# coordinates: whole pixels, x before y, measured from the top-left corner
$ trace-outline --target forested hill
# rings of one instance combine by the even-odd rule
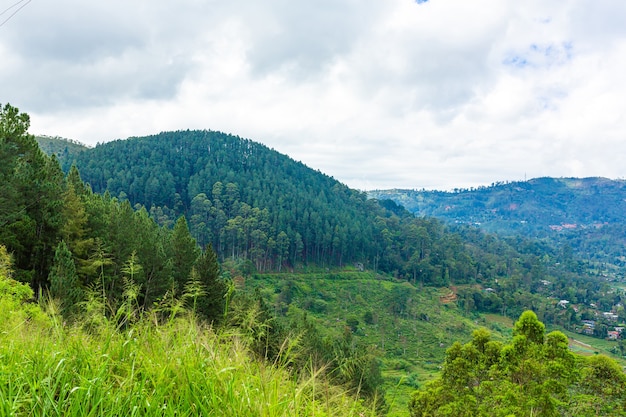
[[[594,177],[588,178],[554,178],[544,177],[521,182],[497,183],[490,186],[468,189],[458,189],[452,192],[417,190],[393,190],[371,191],[370,195],[377,198],[390,198],[419,216],[429,216],[470,223],[481,223],[484,227],[500,231],[506,224],[512,230],[517,228],[514,223],[526,224],[533,230],[549,229],[553,225],[575,224],[582,227],[602,223],[617,223],[626,221],[626,181]]]
[[[351,189],[335,180],[261,144],[234,136],[212,131],[178,131],[105,143],[71,156],[71,161],[59,154],[63,167],[67,168],[71,162],[75,162],[83,178],[95,192],[109,191],[113,196],[146,206],[153,218],[162,224],[172,223],[180,214],[185,214],[193,234],[201,245],[211,244],[224,257],[243,258],[252,261],[258,269],[279,269],[284,264],[294,265],[305,261],[323,265],[339,265],[354,262],[373,262],[381,257],[383,249],[376,245],[381,229],[375,223],[376,216],[384,216],[383,211],[376,203],[368,201],[365,194]]]
[[[49,155],[55,154],[59,159],[67,164],[64,168],[66,172],[70,170],[71,162],[75,159],[76,155],[90,148],[89,147],[77,141],[64,138],[41,135],[39,136],[34,136],[36,141],[42,151]]]
[[[531,238],[539,238],[573,252],[578,256],[598,264],[607,263],[619,268],[626,266],[622,253],[626,238],[626,181],[601,178],[552,178],[544,177],[521,182],[499,183],[472,189],[459,189],[452,192],[417,190],[386,190],[369,192],[369,197],[392,200],[419,216],[432,216],[453,224],[471,224],[486,231],[506,236],[520,235]]]

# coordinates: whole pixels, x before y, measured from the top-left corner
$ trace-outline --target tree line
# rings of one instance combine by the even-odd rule
[[[137,286],[137,302],[145,309],[167,296],[179,297],[191,286],[197,286],[201,295],[196,300],[199,310],[208,320],[216,320],[222,315],[226,284],[219,278],[219,266],[216,254],[209,245],[201,251],[190,233],[184,215],[178,218],[172,228],[160,227],[143,208],[135,210],[128,201],[121,201],[108,193],[98,194],[82,181],[78,170],[74,165],[64,174],[55,155],[47,156],[41,151],[32,135],[28,134],[30,120],[28,115],[7,104],[0,109],[0,226],[0,241],[12,255],[16,279],[30,284],[36,291],[47,290],[62,302],[63,310],[68,316],[77,313],[78,307],[86,298],[89,291],[100,291],[112,305],[120,302],[129,286]]]

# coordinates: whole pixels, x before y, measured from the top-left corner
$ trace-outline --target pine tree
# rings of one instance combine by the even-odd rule
[[[225,296],[228,290],[228,286],[220,277],[220,268],[216,254],[210,244],[197,259],[194,269],[203,288],[204,294],[198,298],[197,306],[198,308],[197,312],[210,321],[217,321],[224,315],[225,300]]]
[[[173,281],[172,274],[172,264],[167,255],[166,247],[166,243],[170,236],[170,232],[164,228],[159,227],[144,208],[135,213],[134,220],[136,224],[138,238],[137,256],[141,260],[142,272],[135,280],[141,287],[142,295],[140,298],[140,303],[144,308],[152,306],[154,302],[164,296],[166,292],[172,288]]]
[[[78,310],[78,303],[82,301],[83,293],[79,281],[72,255],[65,242],[61,241],[56,248],[53,265],[49,275],[50,287],[50,295],[61,303],[61,313],[67,318],[75,314]]]
[[[93,238],[88,238],[88,217],[83,200],[81,197],[85,192],[83,183],[70,180],[69,174],[65,193],[63,195],[64,203],[62,211],[65,222],[61,228],[61,235],[72,252],[76,257],[85,260],[88,256],[89,250],[93,244]]]
[[[171,246],[171,254],[173,269],[174,286],[181,293],[190,276],[191,270],[199,255],[199,249],[194,238],[190,234],[185,216],[181,216],[177,221],[173,229],[170,242]]]
[[[35,288],[45,286],[62,219],[58,212],[61,202],[63,175],[55,158],[48,158],[41,151],[33,136],[27,133],[31,121],[27,114],[20,113],[18,109],[7,104],[0,108],[0,240],[14,254],[17,279],[30,282]]]

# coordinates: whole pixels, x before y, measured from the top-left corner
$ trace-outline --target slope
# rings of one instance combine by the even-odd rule
[[[612,268],[597,271],[606,274],[621,276],[626,265],[622,250],[626,243],[624,226],[626,219],[626,181],[601,178],[538,178],[522,182],[500,183],[474,189],[463,189],[452,192],[405,190],[386,190],[369,192],[369,196],[376,198],[390,198],[418,216],[433,216],[452,224],[471,224],[484,230],[506,236],[522,235],[526,237],[543,239],[552,245],[561,248],[565,257],[571,257],[572,251],[578,258],[588,260],[595,269],[607,262]]]
[[[431,287],[416,287],[406,282],[364,271],[345,270],[325,273],[307,274],[271,274],[255,275],[245,280],[245,288],[249,291],[258,291],[274,310],[277,317],[292,329],[300,329],[301,334],[311,343],[311,339],[319,338],[318,343],[323,345],[327,339],[344,339],[348,349],[371,352],[378,360],[386,393],[386,403],[390,406],[389,415],[405,415],[410,393],[416,388],[437,376],[447,348],[456,340],[469,341],[473,330],[487,323],[463,316],[463,311],[453,304],[442,303],[441,296],[450,290]],[[312,323],[319,331],[320,335],[306,331]],[[503,340],[509,336],[495,332]],[[346,363],[338,363],[338,369],[345,367]]]
[[[75,159],[84,179],[97,191],[110,193],[123,200],[150,207],[150,215],[162,224],[172,223],[181,214],[187,215],[193,236],[204,244],[211,243],[220,255],[227,276],[238,282],[246,281],[274,306],[278,316],[297,317],[293,314],[306,310],[315,323],[334,335],[348,328],[346,334],[366,346],[381,345],[387,379],[407,377],[410,384],[424,379],[426,374],[435,372],[449,336],[466,339],[478,312],[496,312],[517,317],[525,308],[535,308],[543,319],[552,324],[562,324],[573,328],[581,319],[558,307],[555,301],[567,297],[609,308],[616,302],[603,284],[572,269],[573,264],[559,262],[559,255],[546,246],[519,239],[507,241],[483,234],[473,228],[461,228],[453,232],[438,220],[415,217],[390,200],[367,200],[364,194],[349,189],[331,178],[251,141],[216,132],[187,131],[166,133],[144,138],[134,138],[101,145],[78,154]],[[356,277],[346,279],[333,268],[354,265]],[[292,275],[291,271],[302,271],[302,267],[322,274]],[[254,272],[281,271],[285,273],[267,278]]]
[[[203,245],[211,243],[219,253],[249,259],[261,269],[269,264],[277,270],[285,263],[292,265],[299,263],[338,264],[364,262],[375,254],[371,244],[375,232],[371,212],[377,210],[362,193],[351,189],[331,178],[260,144],[234,136],[212,131],[178,131],[102,144],[76,155],[74,160],[80,170],[82,178],[97,192],[109,191],[112,195],[145,205],[156,219],[165,225],[185,213],[197,240]]]
[[[47,154],[50,155],[54,154],[62,163],[63,170],[67,172],[78,154],[90,148],[89,147],[77,141],[64,138],[41,135],[39,136],[34,136],[41,150]]]

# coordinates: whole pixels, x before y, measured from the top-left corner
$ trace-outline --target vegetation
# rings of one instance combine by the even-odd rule
[[[16,416],[39,415],[62,416],[109,415],[174,416],[213,415],[234,416],[363,416],[376,414],[345,390],[329,384],[321,369],[312,368],[295,379],[289,365],[293,352],[285,349],[273,364],[256,360],[250,351],[249,337],[243,332],[231,329],[216,330],[200,322],[188,311],[163,315],[138,311],[136,301],[131,295],[113,317],[103,311],[106,301],[95,296],[83,306],[83,317],[70,325],[65,325],[54,300],[43,302],[43,308],[32,302],[33,292],[28,286],[11,279],[7,251],[0,247],[0,414]],[[120,319],[128,314],[135,317],[131,324],[123,325]]]
[[[67,172],[70,168],[72,162],[78,153],[82,152],[89,147],[77,141],[58,137],[42,136],[36,136],[35,139],[43,152],[49,155],[54,154],[61,163],[63,170]]]
[[[545,327],[532,311],[525,311],[515,324],[513,340],[508,345],[492,340],[487,330],[474,331],[472,340],[464,345],[457,342],[447,350],[441,377],[415,393],[410,405],[411,416],[509,416],[513,415],[550,416],[626,416],[626,375],[619,365],[608,357],[600,355],[586,358],[575,355],[568,350],[568,339],[563,333],[555,331],[545,335]]]
[[[250,401],[240,390],[258,391],[266,383],[275,384],[275,390],[267,392],[277,404],[262,398],[259,411],[246,411],[240,403],[229,415],[291,415],[291,411],[308,415],[311,410],[342,416],[349,409],[366,411],[355,398],[361,395],[371,406],[370,411],[385,409],[376,379],[366,384],[362,376],[376,373],[366,372],[366,356],[343,345],[341,340],[329,340],[331,350],[321,352],[324,347],[299,343],[300,333],[278,326],[261,298],[236,292],[227,273],[222,273],[217,256],[210,244],[200,249],[189,231],[185,216],[178,217],[171,228],[158,225],[141,206],[131,207],[128,200],[121,201],[107,193],[97,194],[84,184],[75,165],[64,176],[55,157],[44,156],[28,132],[28,116],[8,105],[3,108],[0,141],[5,170],[2,186],[5,193],[0,218],[8,227],[2,229],[1,243],[7,248],[3,272],[8,288],[21,290],[26,295],[10,301],[6,313],[21,317],[18,310],[32,311],[35,305],[29,303],[35,293],[40,304],[50,298],[49,314],[39,314],[44,322],[39,329],[15,322],[27,334],[36,336],[32,343],[50,344],[44,348],[7,340],[15,349],[0,358],[14,358],[28,348],[42,354],[32,361],[48,361],[47,355],[68,349],[69,372],[55,387],[41,410],[36,392],[22,397],[22,385],[10,386],[11,401],[29,403],[13,407],[11,412],[28,414],[50,409],[55,413],[86,412],[81,403],[92,412],[115,414],[115,410],[136,408],[138,414],[157,413],[160,409],[141,403],[142,390],[151,390],[147,397],[160,407],[170,403],[172,413],[206,411],[211,407],[228,410],[228,404],[220,405],[217,398],[202,399],[207,395],[237,396]],[[173,383],[194,381],[206,372],[206,363],[222,354],[224,369],[214,371],[227,377],[233,365],[224,365],[229,353],[248,358],[241,365],[249,375],[228,383],[225,392],[191,390],[180,403],[165,398]],[[127,349],[138,340],[137,351],[129,351],[130,357],[120,356],[122,365],[108,359],[109,349]],[[117,397],[97,398],[92,405],[82,395],[112,395],[117,382],[130,391],[121,391]],[[189,368],[163,365],[165,358],[181,362],[191,353]],[[64,378],[95,379],[104,384],[82,390],[80,381]],[[74,352],[75,346],[64,346],[66,340],[76,343],[84,339],[85,358]],[[34,189],[46,191],[47,201],[29,201]],[[293,404],[304,394],[313,403],[324,400],[325,406]],[[133,355],[155,359],[142,371]],[[18,370],[7,368],[11,385]],[[192,384],[202,390],[215,380]],[[9,252],[16,262],[14,269],[8,267]],[[252,381],[259,372],[270,377]],[[53,371],[42,368],[34,371],[50,375]],[[75,354],[79,356],[80,366],[73,364]],[[289,400],[283,390],[294,390]],[[335,407],[336,402],[346,408],[340,412]],[[340,363],[344,365],[340,373],[334,366]],[[163,350],[157,350],[153,344],[163,344]],[[318,394],[315,387],[324,388],[324,394]],[[325,359],[312,361],[314,355]],[[137,400],[125,400],[127,394]],[[78,401],[62,402],[71,397]],[[46,338],[51,331],[56,338]],[[46,251],[33,251],[42,246]],[[33,378],[36,372],[23,378]],[[91,354],[100,359],[92,361]]]
[[[416,190],[381,190],[368,193],[370,197],[381,199],[391,199],[418,216],[436,217],[449,223],[472,225],[485,231],[503,236],[520,236],[543,240],[559,250],[562,261],[569,262],[576,260],[582,261],[580,266],[597,274],[620,279],[624,277],[626,261],[622,252],[625,242],[626,181],[601,178],[538,178],[530,180],[506,183],[495,183],[490,186],[470,189],[457,189],[451,192]]]
[[[558,300],[567,300],[578,310],[587,309],[587,315],[611,310],[621,302],[611,293],[610,287],[588,271],[570,251],[555,249],[550,245],[517,237],[505,239],[483,234],[473,227],[452,227],[432,218],[417,218],[390,200],[367,200],[364,194],[350,189],[326,176],[254,142],[212,131],[179,131],[103,144],[76,154],[74,160],[86,179],[96,190],[118,196],[119,200],[150,207],[149,216],[159,224],[172,228],[182,214],[188,219],[189,233],[202,246],[211,245],[221,262],[229,261],[240,264],[242,275],[263,272],[300,271],[315,268],[339,268],[356,265],[368,270],[390,274],[417,285],[451,286],[454,297],[468,314],[475,312],[496,312],[513,317],[532,307],[547,323],[582,328],[583,314],[556,309]]]
[[[1,380],[7,413],[26,414],[108,413],[123,409],[138,414],[195,414],[217,409],[233,415],[403,415],[407,409],[409,392],[422,387],[409,406],[414,415],[481,415],[491,407],[505,414],[555,415],[568,405],[584,414],[608,412],[595,406],[599,399],[616,408],[623,400],[622,393],[584,384],[603,372],[620,385],[613,362],[602,359],[580,359],[567,350],[567,341],[558,332],[545,336],[542,323],[604,338],[616,332],[626,320],[624,290],[599,277],[571,251],[520,237],[499,238],[466,225],[451,226],[432,218],[418,218],[391,200],[368,200],[366,195],[252,141],[211,131],[170,132],[87,148],[67,146],[67,141],[47,138],[47,157],[28,133],[29,116],[6,104],[0,115],[0,249],[2,325]],[[474,333],[483,313],[511,318],[521,316],[510,344],[505,329],[494,324],[495,334]],[[610,350],[618,355],[626,354],[626,345],[613,343]],[[504,384],[507,397],[502,399],[491,378]],[[172,395],[172,383],[185,386]]]
[[[317,357],[323,362],[328,362],[345,374],[335,375],[344,381],[348,375],[357,375],[350,384],[363,380],[371,387],[376,383],[380,396],[384,393],[389,416],[405,416],[411,391],[437,376],[446,350],[454,340],[469,340],[477,326],[453,303],[443,305],[439,298],[445,291],[430,287],[418,288],[404,281],[366,271],[349,269],[341,271],[255,275],[245,280],[245,290],[259,293],[274,313],[277,321],[282,326],[303,335],[303,345],[326,346]],[[349,363],[360,367],[347,373]],[[337,352],[344,352],[338,358],[333,357]],[[505,338],[507,333],[506,329],[500,337]]]
[[[29,283],[36,292],[50,290],[52,295],[61,301],[61,310],[67,319],[72,319],[77,310],[75,306],[85,301],[88,291],[96,288],[107,297],[107,303],[116,308],[123,300],[129,285],[137,285],[137,303],[143,309],[148,309],[157,301],[168,296],[180,297],[188,285],[197,285],[199,294],[194,301],[200,306],[198,310],[209,321],[219,320],[227,287],[219,278],[219,264],[210,246],[201,252],[190,234],[184,217],[180,217],[173,229],[158,226],[145,209],[133,209],[128,201],[120,201],[107,194],[96,194],[82,182],[77,168],[73,165],[65,177],[55,156],[48,157],[41,152],[34,138],[28,134],[29,117],[9,105],[2,107],[0,130],[0,215],[0,243],[5,245],[15,260],[15,276],[20,281]]]

